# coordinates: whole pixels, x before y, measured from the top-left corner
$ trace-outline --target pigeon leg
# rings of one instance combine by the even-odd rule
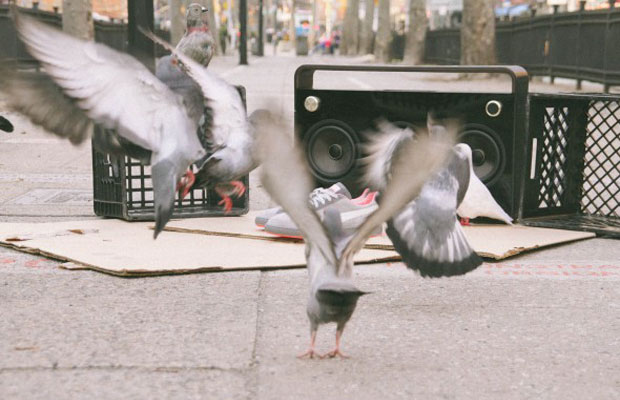
[[[224,188],[218,185],[216,185],[214,189],[215,189],[216,193],[223,199],[217,204],[220,205],[224,205],[224,209],[225,213],[229,213],[232,209],[233,202],[229,195],[229,192]]]
[[[464,226],[469,226],[470,224],[470,218],[461,218],[460,221],[461,225]]]
[[[297,356],[297,358],[302,359],[306,357],[310,358],[310,359],[314,358],[315,355],[320,358],[320,356],[316,353],[314,349],[315,347],[315,343],[316,335],[317,331],[313,331],[311,334],[311,338],[310,345],[309,349],[304,353],[301,354]]]
[[[191,169],[188,169],[177,185],[177,190],[179,193],[181,199],[185,198],[189,192],[196,179],[194,174]]]
[[[230,184],[234,187],[233,192],[237,197],[240,197],[245,193],[246,189],[245,185],[240,181],[231,181]]]
[[[343,354],[340,350],[340,341],[343,331],[341,330],[337,330],[336,333],[336,347],[330,352],[329,352],[320,358],[333,358],[337,356],[344,359],[349,358],[349,357]]]

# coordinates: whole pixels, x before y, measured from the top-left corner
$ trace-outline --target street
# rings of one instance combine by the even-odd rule
[[[620,247],[614,239],[595,238],[527,253],[499,262],[488,262],[470,274],[458,278],[423,279],[399,263],[356,266],[354,279],[360,288],[373,293],[362,298],[343,336],[342,349],[349,359],[299,360],[296,355],[305,351],[309,342],[309,324],[304,310],[308,294],[306,269],[213,273],[125,279],[89,271],[69,271],[58,268],[59,262],[0,247],[0,399],[349,399],[611,399],[620,397]],[[42,222],[95,218],[92,207],[91,144],[76,147],[43,132],[12,113],[5,113],[0,101],[0,111],[15,123],[15,132],[0,134],[0,222]],[[235,57],[215,57],[210,67],[230,82],[246,86],[248,111],[264,106],[282,112],[293,127],[293,73],[302,63],[345,63],[368,62],[362,58],[272,56],[268,47],[264,58],[250,57],[250,66],[238,66]],[[323,77],[321,83],[329,87],[345,86],[360,90],[410,87],[414,90],[452,89],[500,91],[508,87],[505,79],[465,81],[426,75],[419,78],[387,78],[385,82],[364,77]],[[251,176],[251,210],[260,210],[274,205],[261,187],[256,170]],[[573,83],[559,81],[553,86],[536,79],[530,85],[531,92],[574,91]],[[316,346],[322,354],[334,345],[334,326],[320,327]],[[584,84],[583,91],[601,91],[601,86]]]

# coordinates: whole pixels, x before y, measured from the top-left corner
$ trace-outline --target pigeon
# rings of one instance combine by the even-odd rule
[[[10,121],[9,120],[2,116],[0,116],[0,130],[7,132],[13,132],[14,128]]]
[[[197,124],[189,117],[181,97],[177,96],[136,59],[101,44],[76,38],[27,16],[21,15],[13,8],[12,14],[18,34],[30,54],[40,62],[45,74],[21,74],[6,67],[0,77],[0,89],[8,94],[9,106],[29,117],[32,121],[58,136],[65,137],[75,144],[81,143],[91,135],[93,124],[99,124],[104,130],[96,130],[94,144],[123,153],[139,152],[140,157],[150,164],[153,184],[156,222],[154,234],[155,239],[172,216],[174,203],[175,189],[191,163],[207,155],[196,134]]]
[[[145,35],[171,52],[178,60],[179,67],[201,87],[204,100],[204,120],[201,126],[200,140],[208,153],[194,163],[198,167],[191,188],[212,187],[222,199],[219,204],[223,204],[226,213],[232,209],[232,196],[241,197],[246,190],[245,186],[239,179],[247,174],[259,165],[255,152],[255,138],[264,126],[268,126],[273,114],[263,109],[256,110],[248,118],[240,93],[236,88],[214,74],[174,47],[151,32],[143,31]]]
[[[386,233],[408,268],[417,271],[424,277],[437,277],[459,275],[466,273],[481,265],[482,261],[469,244],[457,219],[456,210],[465,195],[470,180],[470,171],[467,167],[467,159],[466,150],[462,144],[457,144],[450,151],[446,165],[425,182],[418,197],[411,199],[406,206],[387,222]],[[378,132],[372,135],[368,148],[369,154],[362,162],[366,164],[365,178],[373,190],[384,190],[393,178],[392,158],[400,152],[402,147],[411,143],[415,145],[419,135],[408,128],[401,129],[385,121],[377,123]],[[444,127],[434,125],[427,128],[429,135],[433,137],[455,136],[458,129],[455,121],[451,121]]]
[[[306,310],[310,324],[310,345],[307,351],[297,357],[346,357],[341,350],[341,340],[344,329],[355,309],[359,298],[369,292],[358,289],[352,278],[353,257],[361,248],[373,231],[396,213],[413,198],[417,196],[426,179],[441,167],[453,141],[435,141],[427,137],[419,139],[415,146],[405,144],[393,160],[392,179],[385,187],[382,203],[355,232],[343,231],[339,211],[328,208],[322,222],[307,200],[313,185],[313,180],[302,151],[297,147],[290,147],[281,121],[272,121],[272,129],[263,129],[257,139],[257,153],[262,166],[261,179],[263,186],[271,196],[289,215],[301,231],[306,244],[305,253],[309,279],[309,292]],[[336,342],[333,350],[322,356],[315,351],[316,334],[320,324],[336,323]]]
[[[205,17],[208,9],[197,3],[193,3],[188,6],[186,14],[186,31],[184,35],[177,44],[176,49],[189,57],[202,66],[207,67],[211,60],[214,53],[214,39],[210,31]]]
[[[462,144],[462,150],[467,158],[470,177],[469,184],[464,197],[457,210],[458,215],[463,219],[463,224],[468,224],[470,219],[481,217],[485,217],[500,220],[511,226],[513,220],[502,208],[495,200],[486,186],[477,176],[473,170],[472,157],[472,149],[466,144]]]

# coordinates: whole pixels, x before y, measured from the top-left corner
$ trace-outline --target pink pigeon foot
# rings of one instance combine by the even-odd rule
[[[340,350],[340,340],[342,335],[342,331],[336,331],[336,345],[334,349],[330,352],[329,352],[324,355],[320,357],[323,358],[330,358],[339,357],[343,359],[345,359],[350,358],[350,357],[343,354]]]
[[[470,218],[461,218],[460,221],[461,225],[464,226],[469,226],[470,224]]]
[[[312,332],[311,336],[311,340],[309,349],[305,352],[301,354],[298,355],[297,358],[302,359],[308,357],[306,358],[312,359],[316,356],[318,358],[322,358],[314,349],[315,346],[316,332]]]
[[[177,185],[177,190],[181,199],[185,198],[191,189],[191,188],[195,181],[195,176],[191,169],[188,169]]]

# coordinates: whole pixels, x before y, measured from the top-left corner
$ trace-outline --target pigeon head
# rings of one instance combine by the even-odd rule
[[[187,28],[202,26],[204,24],[206,24],[205,17],[206,13],[208,9],[197,3],[193,3],[188,6],[186,14],[186,18]]]

